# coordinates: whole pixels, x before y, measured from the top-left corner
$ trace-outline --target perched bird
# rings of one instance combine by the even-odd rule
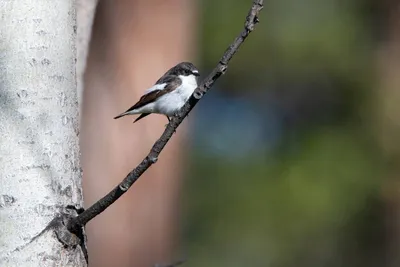
[[[126,111],[113,118],[116,119],[127,115],[142,114],[133,122],[135,122],[153,113],[166,115],[170,122],[170,117],[174,116],[184,105],[197,87],[197,76],[200,75],[198,70],[191,62],[181,62],[167,71],[152,87],[146,90],[144,95],[140,99],[140,100]]]

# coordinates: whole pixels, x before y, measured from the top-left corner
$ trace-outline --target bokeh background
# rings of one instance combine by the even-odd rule
[[[399,5],[398,1],[324,0],[266,0],[260,23],[231,62],[227,74],[222,77],[195,109],[189,120],[190,159],[187,165],[182,200],[184,204],[181,252],[189,259],[188,266],[400,266],[399,227],[399,188],[398,184],[400,121],[399,105],[400,23]],[[251,1],[243,0],[198,0],[200,13],[198,23],[199,32],[197,61],[203,73],[208,73],[215,65],[222,53],[241,29]]]
[[[156,263],[170,263],[177,259],[189,259],[183,266],[338,267],[362,267],[400,266],[400,139],[400,2],[396,0],[267,0],[260,16],[261,21],[231,61],[227,72],[198,104],[173,137],[158,161],[124,196],[87,226],[89,254],[92,266],[152,266]],[[243,28],[243,24],[252,0],[128,0],[112,1],[100,0],[96,11],[84,82],[81,128],[81,142],[84,200],[87,207],[111,189],[135,166],[141,161],[164,129],[166,117],[153,115],[132,125],[132,117],[114,121],[113,117],[129,107],[170,67],[183,60],[193,61],[199,68],[204,78],[216,64],[224,51]]]

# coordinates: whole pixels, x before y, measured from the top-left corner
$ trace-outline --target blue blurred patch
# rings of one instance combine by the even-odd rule
[[[277,107],[269,104],[267,92],[264,99],[260,101],[249,96],[239,95],[231,96],[226,93],[228,91],[221,91],[215,86],[212,91],[204,97],[194,111],[194,119],[191,120],[192,126],[190,130],[190,141],[194,149],[201,154],[210,154],[210,156],[224,157],[228,159],[238,159],[252,155],[271,152],[280,140],[282,132],[282,124]],[[268,90],[262,90],[261,91],[268,92]]]

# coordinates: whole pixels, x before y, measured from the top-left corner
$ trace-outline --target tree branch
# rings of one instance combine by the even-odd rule
[[[238,50],[240,46],[254,29],[255,25],[259,22],[258,15],[263,7],[263,0],[255,0],[246,18],[244,28],[240,34],[235,39],[232,43],[226,50],[219,62],[212,72],[206,77],[187,102],[175,118],[174,116],[159,139],[155,143],[149,153],[138,166],[129,173],[120,184],[105,196],[76,217],[71,219],[67,224],[67,228],[72,232],[77,233],[81,227],[85,226],[89,221],[102,212],[112,204],[127,191],[152,164],[156,163],[159,155],[166,145],[180,124],[197,103],[208,91],[219,77],[226,72],[230,60]]]

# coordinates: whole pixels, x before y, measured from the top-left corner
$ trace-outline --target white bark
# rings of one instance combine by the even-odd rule
[[[77,3],[77,60],[76,69],[77,81],[78,95],[79,103],[82,103],[81,99],[83,94],[83,77],[86,65],[86,61],[88,53],[88,48],[90,40],[93,21],[96,7],[97,3],[97,0],[77,0],[76,5]]]
[[[62,207],[71,204],[82,205],[80,178],[78,136],[78,107],[75,70],[76,53],[75,49],[76,27],[74,0],[0,0],[0,266],[85,266],[85,262],[79,246],[75,249],[64,249],[51,230],[29,242],[44,229]]]

